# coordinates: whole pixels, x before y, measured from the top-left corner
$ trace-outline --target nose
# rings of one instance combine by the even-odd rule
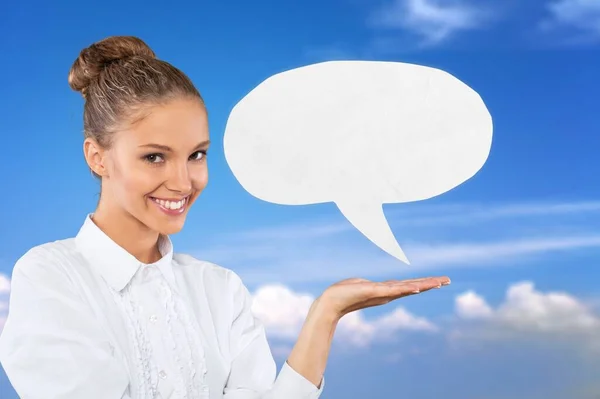
[[[188,194],[192,189],[192,183],[189,172],[187,163],[182,164],[172,164],[172,167],[169,173],[168,179],[166,183],[166,186],[169,190],[183,194]]]

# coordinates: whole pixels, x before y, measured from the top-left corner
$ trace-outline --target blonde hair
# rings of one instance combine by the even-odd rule
[[[95,139],[98,144],[104,148],[110,148],[112,134],[125,123],[133,123],[143,117],[143,112],[151,106],[165,103],[176,98],[186,97],[198,99],[204,106],[204,101],[192,82],[184,73],[167,62],[157,59],[152,49],[141,39],[131,36],[112,36],[97,42],[82,50],[70,69],[68,81],[71,88],[81,93],[85,100],[83,116],[84,124],[84,136]]]

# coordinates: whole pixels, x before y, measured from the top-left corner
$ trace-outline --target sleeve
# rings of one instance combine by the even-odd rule
[[[46,254],[32,250],[19,260],[13,269],[8,316],[0,338],[0,361],[11,383],[19,396],[26,399],[95,399],[129,399],[127,392],[129,382],[126,369],[111,355],[108,341],[102,332],[102,328],[83,301],[76,295],[70,279],[57,262],[51,262]]]
[[[324,387],[324,378],[318,387],[296,372],[286,361],[278,375],[275,362],[268,344],[264,327],[260,321],[254,316],[251,309],[252,299],[250,293],[236,274],[231,271],[230,280],[234,294],[234,317],[231,328],[230,343],[232,358],[231,371],[224,392],[224,399],[316,399],[320,397]]]

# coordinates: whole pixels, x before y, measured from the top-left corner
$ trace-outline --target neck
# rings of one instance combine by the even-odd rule
[[[116,243],[136,258],[140,262],[148,264],[156,262],[162,257],[158,248],[159,233],[150,229],[125,211],[113,206],[109,206],[101,200],[92,218],[94,223],[109,237]]]

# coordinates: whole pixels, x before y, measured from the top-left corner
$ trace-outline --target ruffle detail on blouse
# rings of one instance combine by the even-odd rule
[[[163,284],[161,284],[162,292],[166,297],[164,304],[166,317],[166,322],[168,329],[168,333],[165,339],[167,341],[173,355],[179,371],[177,375],[177,382],[175,389],[178,398],[188,398],[188,390],[186,386],[185,378],[183,374],[186,368],[185,368],[184,363],[185,359],[182,359],[180,355],[183,351],[176,342],[182,342],[174,337],[176,334],[173,330],[173,323],[171,315],[175,315],[174,303],[172,299],[172,292]]]
[[[187,359],[189,373],[186,386],[189,399],[209,399],[209,389],[206,378],[207,372],[206,362],[204,348],[199,330],[195,325],[194,321],[190,316],[185,303],[179,295],[170,288],[164,279],[161,279],[161,285],[169,294],[167,298],[167,306],[173,309],[175,318],[178,320],[188,345],[191,350],[186,351],[189,356]],[[197,372],[198,368],[200,371],[199,376]]]
[[[204,348],[199,328],[187,309],[187,305],[184,301],[161,275],[157,279],[160,289],[160,301],[163,306],[167,332],[163,337],[163,343],[175,361],[178,368],[173,384],[174,391],[172,398],[177,399],[209,399],[209,389],[207,381],[207,369]],[[132,375],[136,380],[131,382],[132,398],[139,399],[152,399],[158,396],[158,368],[153,359],[152,347],[143,326],[138,310],[140,306],[137,302],[130,283],[124,290],[119,292],[113,290],[114,299],[125,315],[129,339],[133,346],[134,354],[133,365],[135,369]]]
[[[155,398],[157,394],[157,382],[158,378],[156,365],[152,364],[152,349],[141,324],[139,316],[136,311],[137,307],[134,302],[131,293],[131,287],[129,284],[121,293],[113,291],[115,301],[122,310],[126,316],[128,334],[129,338],[133,345],[135,357],[134,364],[137,377],[137,384],[133,387],[132,397],[142,399]]]
[[[191,399],[209,399],[209,389],[206,380],[207,370],[204,349],[201,341],[199,332],[195,329],[191,319],[182,300],[170,287],[164,279],[160,279],[161,287],[166,296],[166,305],[167,314],[172,315],[168,320],[170,340],[180,371],[188,371],[188,373],[182,374],[180,380],[183,384],[177,391],[184,391],[182,398]],[[176,342],[187,342],[187,349],[178,347]],[[173,329],[172,323],[176,323],[181,329]],[[185,359],[182,359],[182,355],[186,354]],[[197,375],[198,368],[202,371]],[[184,335],[183,337],[178,333],[180,332]]]

